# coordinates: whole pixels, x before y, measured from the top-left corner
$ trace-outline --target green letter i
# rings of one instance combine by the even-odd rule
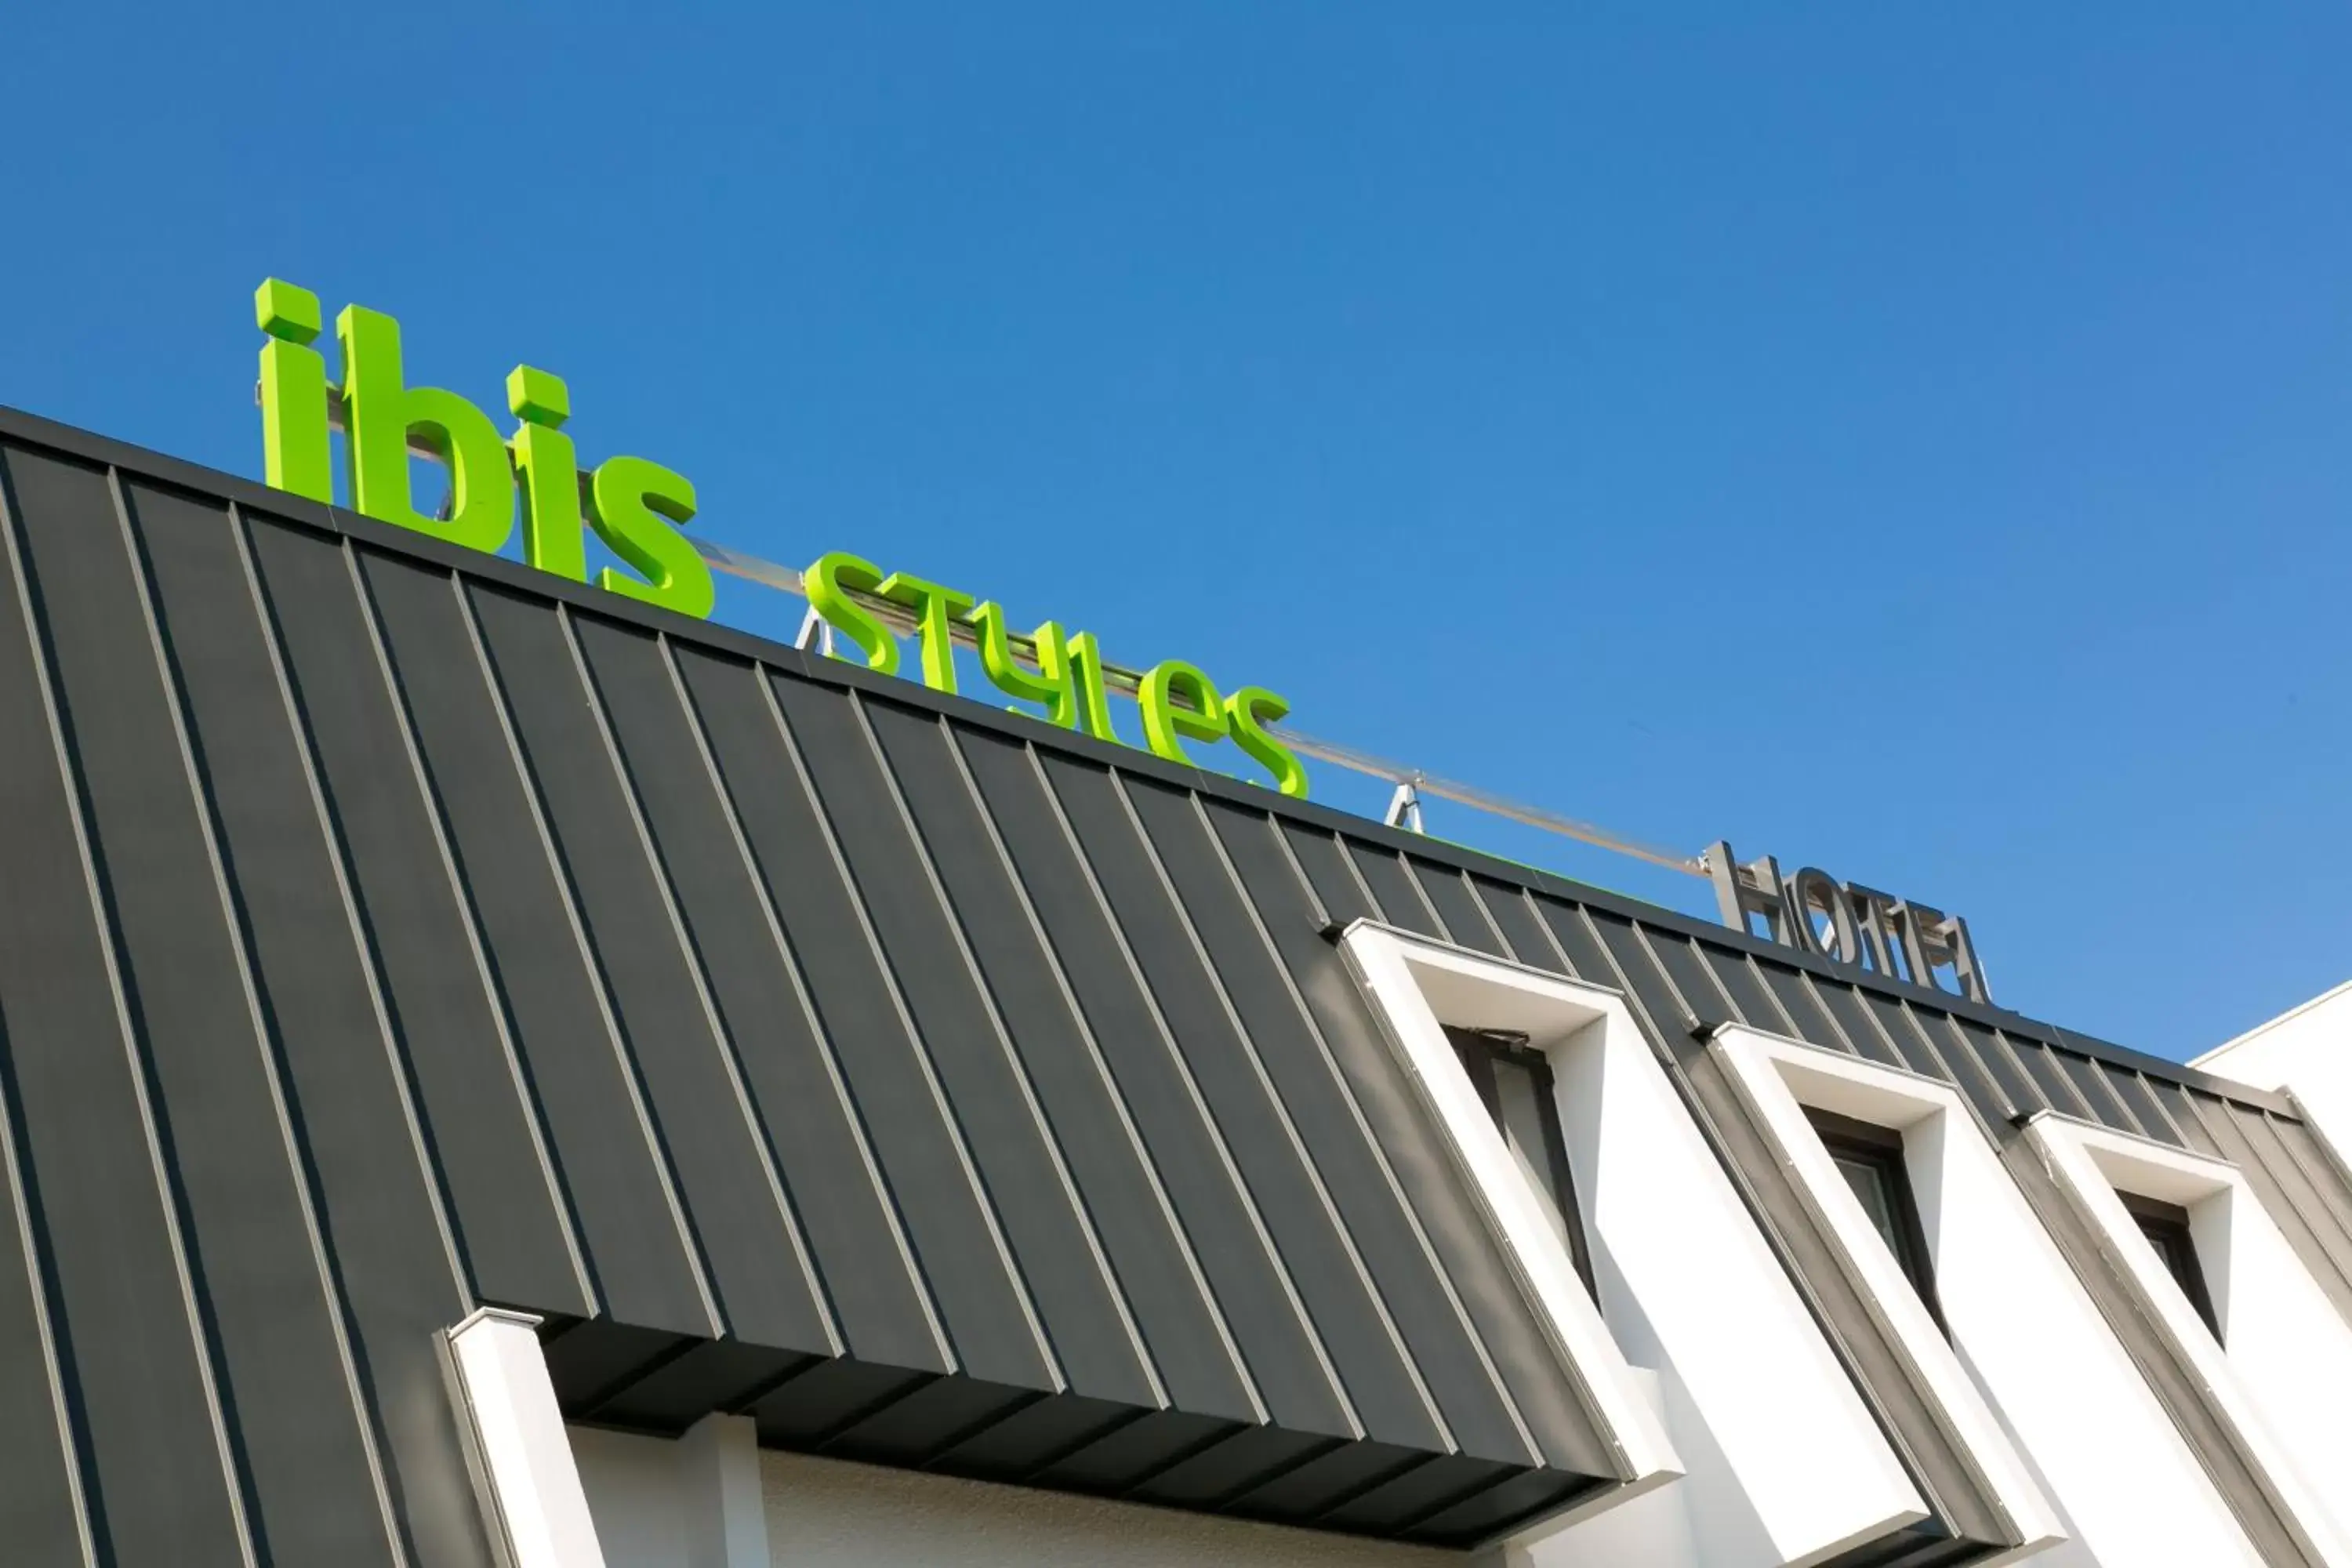
[[[265,479],[268,485],[325,504],[332,499],[325,363],[320,353],[306,346],[322,331],[321,306],[314,293],[273,277],[259,286],[255,296],[257,325],[270,337],[258,356],[265,445]]]
[[[524,506],[524,558],[530,566],[583,583],[587,578],[575,445],[557,428],[569,417],[568,391],[560,377],[526,366],[517,366],[506,380],[509,410],[523,421],[512,441],[516,468],[522,481]]]

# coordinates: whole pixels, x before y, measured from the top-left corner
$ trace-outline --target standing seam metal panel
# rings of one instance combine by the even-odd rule
[[[1321,927],[1358,914],[1623,990],[1712,1137],[1737,1141],[1680,1030],[1727,1015],[1957,1080],[1991,1123],[2046,1104],[2229,1155],[2306,1215],[2290,1236],[2346,1291],[2352,1194],[2283,1102],[1985,1008],[1849,975],[1699,923],[641,607],[11,416],[0,480],[9,591],[0,597],[0,741],[10,757],[0,835],[0,1093],[18,1255],[0,1247],[0,1388],[26,1540],[111,1561],[485,1563],[430,1331],[480,1298],[549,1312],[550,1365],[575,1413],[672,1430],[710,1407],[751,1410],[769,1442],[1331,1526],[1462,1543],[1557,1504],[1608,1474],[1606,1453]],[[1903,1398],[1860,1342],[1851,1363],[1885,1410]],[[1759,1216],[1809,1275],[1801,1238],[1759,1188]]]
[[[361,590],[356,563],[343,542],[249,514],[245,519],[264,616],[276,640],[286,694],[338,847],[342,887],[354,908],[430,1162],[474,1296],[582,1314],[593,1310],[593,1295],[475,919],[432,801]]]
[[[584,942],[604,984],[619,1055],[720,1318],[729,1333],[784,1351],[830,1354],[836,1345],[807,1266],[806,1251],[734,1068],[732,1046],[710,1003],[707,983],[679,929],[674,900],[646,837],[578,648],[570,616],[502,595],[478,591],[472,596],[476,619],[577,908]]]
[[[1093,1234],[1122,1290],[1121,1303],[1144,1352],[1150,1401],[1252,1424],[1264,1417],[1188,1244],[1072,994],[1052,955],[957,740],[938,720],[877,703],[870,715],[901,795],[1002,1023],[1055,1137],[1075,1200],[1091,1215]]]
[[[284,1096],[278,1110],[310,1180],[311,1221],[354,1336],[341,1351],[351,1404],[371,1410],[359,1384],[378,1371],[398,1383],[424,1382],[438,1369],[431,1335],[470,1300],[402,1074],[385,1013],[257,597],[240,529],[220,529],[201,503],[142,490],[137,510],[171,656],[188,708],[191,752],[201,766],[252,955],[254,1004],[264,1010]],[[378,1516],[392,1526],[391,1488],[462,1509],[471,1491],[463,1468],[452,1462],[449,1412],[402,1404],[382,1410],[377,1430],[362,1427],[380,1489]],[[429,1562],[480,1552],[474,1531],[427,1527],[416,1549]],[[339,1549],[316,1522],[309,1540],[273,1531],[273,1551],[296,1561]],[[280,1375],[304,1378],[302,1368],[288,1364]]]

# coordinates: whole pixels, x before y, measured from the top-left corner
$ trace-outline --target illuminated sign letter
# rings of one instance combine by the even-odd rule
[[[264,426],[265,477],[268,484],[322,503],[332,502],[331,468],[324,358],[308,346],[322,331],[322,316],[316,294],[274,278],[264,282],[256,292],[256,322],[269,338],[260,353],[260,383]]]
[[[591,475],[591,523],[603,542],[645,579],[641,582],[608,567],[600,574],[597,584],[605,590],[698,618],[708,617],[714,605],[715,592],[709,570],[689,541],[670,523],[682,525],[695,515],[698,504],[693,486],[681,475],[642,458],[623,456],[607,458]]]
[[[873,595],[883,581],[877,566],[847,552],[831,552],[819,558],[803,573],[803,591],[811,605],[827,624],[848,637],[865,655],[866,667],[884,674],[896,674],[899,657],[896,639],[886,626],[849,597],[850,589]]]
[[[1048,721],[1065,728],[1077,729],[1081,720],[1079,696],[1070,664],[1065,632],[1058,623],[1046,621],[1028,637],[1039,670],[1033,676],[1014,660],[1003,607],[992,601],[977,605],[966,616],[978,628],[981,665],[991,682],[1009,695],[1045,705]]]
[[[1155,753],[1172,762],[1190,763],[1181,742],[1183,737],[1213,742],[1225,737],[1227,724],[1221,696],[1203,671],[1181,660],[1163,660],[1146,674],[1139,690],[1139,701],[1149,748]],[[1190,707],[1178,707],[1175,700],[1181,697]]]
[[[583,583],[587,577],[581,511],[576,451],[571,438],[560,432],[570,413],[568,391],[561,379],[530,367],[518,366],[507,378],[509,410],[524,422],[513,437],[512,450],[523,493],[525,561],[537,568]]]
[[[344,384],[331,387],[324,358],[310,345],[322,329],[317,295],[275,278],[256,291],[256,321],[268,338],[259,356],[266,480],[272,486],[321,503],[332,503],[331,408],[339,391],[346,431],[352,508],[363,515],[486,552],[498,552],[514,531],[518,479],[522,494],[524,562],[578,583],[588,581],[578,458],[572,440],[561,429],[571,415],[569,393],[561,377],[529,366],[517,366],[506,380],[509,411],[521,421],[509,447],[488,415],[453,391],[406,385],[399,323],[389,316],[352,304],[337,317]],[[707,618],[715,602],[710,569],[679,527],[696,513],[695,488],[683,476],[644,458],[616,456],[590,474],[585,521],[630,570],[604,569],[595,581],[604,590],[688,616]],[[447,517],[429,519],[415,508],[410,482],[411,447],[428,451],[450,470]]]
[[[1285,700],[1266,688],[1252,686],[1241,689],[1225,699],[1224,706],[1228,731],[1239,750],[1269,770],[1280,793],[1297,799],[1308,795],[1308,776],[1297,756],[1264,727],[1286,716],[1290,709]]]
[[[893,573],[874,590],[880,597],[912,610],[917,617],[923,682],[931,689],[950,694],[957,690],[952,658],[952,623],[974,606],[971,595],[904,573]]]

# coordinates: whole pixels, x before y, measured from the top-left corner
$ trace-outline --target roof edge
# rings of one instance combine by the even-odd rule
[[[1147,751],[1059,728],[1033,717],[816,654],[712,621],[693,618],[360,515],[343,507],[310,500],[253,480],[0,404],[0,437],[49,450],[77,461],[131,470],[162,483],[496,584],[501,588],[572,605],[590,614],[793,671],[801,677],[930,711],[1244,806],[1339,833],[1468,873],[1557,897],[1728,949],[2126,1068],[2300,1122],[2305,1120],[2291,1098],[2202,1069],[2200,1064],[2237,1039],[2186,1065],[1945,991],[1843,966],[1736,929],[1444,839],[1430,837],[1223,773],[1169,762]],[[2332,991],[2270,1022],[2276,1024],[2336,994]]]

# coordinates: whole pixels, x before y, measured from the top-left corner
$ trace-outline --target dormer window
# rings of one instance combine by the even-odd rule
[[[1546,1054],[1531,1046],[1523,1031],[1446,1026],[1444,1030],[1472,1084],[1531,1186],[1547,1200],[1548,1212],[1589,1292],[1593,1289],[1593,1277],[1557,1103],[1554,1075]]]
[[[1933,1265],[1905,1161],[1903,1138],[1899,1131],[1809,1106],[1803,1113],[1826,1147],[1832,1163],[1939,1327],[1944,1323],[1935,1287]]]
[[[2190,1218],[2185,1206],[2118,1190],[2116,1196],[2197,1313],[2219,1340],[2221,1332],[2191,1233]]]

